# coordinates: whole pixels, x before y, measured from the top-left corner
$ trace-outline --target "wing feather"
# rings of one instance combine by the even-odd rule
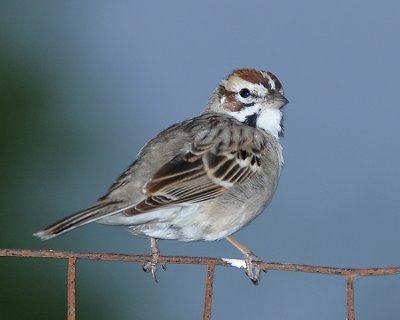
[[[158,169],[142,188],[146,198],[135,206],[125,211],[125,215],[130,216],[175,205],[186,205],[209,200],[221,195],[234,185],[244,183],[261,170],[261,158],[266,146],[265,137],[256,129],[239,124],[234,120],[218,117],[211,117],[206,122],[198,123],[193,121],[193,126],[190,130],[193,134],[193,141],[189,150],[181,153]]]
[[[244,153],[242,149],[235,153],[230,153],[223,155],[214,155],[210,149],[197,156],[190,152],[183,156],[179,156],[175,158],[158,170],[150,180],[145,184],[144,188],[147,198],[135,206],[124,211],[125,215],[130,216],[178,204],[187,204],[196,203],[209,200],[219,196],[224,193],[227,189],[236,183],[241,183],[257,172],[257,162],[249,160],[247,156],[243,156]]]

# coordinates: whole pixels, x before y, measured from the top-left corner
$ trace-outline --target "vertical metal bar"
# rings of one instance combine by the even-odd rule
[[[68,270],[67,291],[68,289],[67,296],[67,319],[70,320],[75,320],[75,314],[76,292],[75,286],[76,282],[76,257],[70,257],[69,260],[68,266]]]
[[[207,267],[207,271],[205,289],[204,305],[203,314],[203,320],[211,320],[212,297],[213,293],[213,285],[214,275],[215,265],[213,264],[208,264]]]
[[[347,281],[346,282],[346,290],[347,300],[346,298],[347,304],[347,320],[355,320],[354,301],[354,278],[356,278],[352,275],[346,277]]]

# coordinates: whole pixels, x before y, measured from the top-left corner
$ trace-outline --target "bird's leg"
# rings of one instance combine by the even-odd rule
[[[257,285],[259,283],[260,279],[260,272],[266,270],[261,269],[257,266],[252,263],[255,262],[261,261],[252,251],[241,243],[231,236],[229,236],[225,238],[229,242],[243,254],[246,264],[246,274],[253,283],[253,284]]]
[[[158,260],[160,255],[160,251],[157,244],[157,239],[153,238],[150,238],[150,242],[151,252],[152,257],[151,261],[147,262],[143,264],[143,270],[146,272],[151,272],[153,278],[155,282],[158,282],[156,275]],[[167,267],[163,264],[162,267],[164,271]]]

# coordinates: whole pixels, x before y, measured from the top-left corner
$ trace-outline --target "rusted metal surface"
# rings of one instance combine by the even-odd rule
[[[346,279],[346,292],[347,316],[347,320],[355,320],[354,301],[354,281],[355,277],[353,276],[347,276]]]
[[[213,291],[213,285],[214,277],[215,265],[213,264],[208,264],[207,269],[206,279],[205,292],[204,301],[203,316],[203,320],[210,320],[211,318],[212,299]]]
[[[379,276],[400,274],[400,266],[372,268],[347,268],[331,267],[310,265],[287,263],[262,262],[254,262],[254,264],[265,270],[289,271],[294,272],[314,273],[335,275],[348,276]],[[79,259],[93,260],[112,261],[135,262],[144,262],[149,261],[152,257],[148,255],[133,255],[121,254],[99,253],[83,253],[62,251],[44,250],[10,249],[0,249],[0,257],[22,257],[45,258],[68,259],[73,256]],[[159,263],[164,264],[189,264],[206,265],[213,264],[216,266],[232,267],[232,265],[225,260],[220,258],[204,257],[172,256],[159,256]]]
[[[41,258],[68,259],[69,263],[68,268],[68,320],[75,320],[75,308],[76,294],[75,290],[76,278],[76,259],[131,262],[143,263],[151,260],[152,257],[148,255],[134,255],[102,253],[84,253],[48,250],[6,249],[0,249],[0,257]],[[400,274],[400,266],[390,267],[368,268],[343,268],[300,264],[267,262],[262,261],[253,263],[262,269],[292,272],[314,273],[341,276],[346,278],[346,293],[347,315],[347,320],[355,320],[354,295],[354,280],[356,277],[371,276],[379,276]],[[216,266],[227,267],[244,267],[243,260],[231,259],[224,259],[208,257],[166,256],[160,256],[158,260],[159,264],[189,264],[206,265],[207,269],[204,300],[203,319],[210,320],[211,315],[214,273]]]
[[[76,285],[75,287],[76,281],[76,257],[69,257],[68,269],[67,290],[67,319],[70,320],[75,320],[75,314],[76,294]]]

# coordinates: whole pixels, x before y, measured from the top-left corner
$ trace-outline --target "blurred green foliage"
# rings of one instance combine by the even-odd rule
[[[36,198],[32,186],[42,184],[38,177],[43,167],[53,172],[57,170],[64,161],[62,152],[51,152],[56,148],[64,148],[67,143],[81,144],[78,139],[72,142],[68,137],[63,140],[62,131],[66,124],[61,125],[59,117],[51,107],[52,95],[52,84],[41,70],[39,63],[30,57],[13,54],[6,55],[4,51],[0,54],[0,144],[1,152],[0,163],[1,169],[0,190],[1,194],[0,235],[0,248],[17,247],[31,248],[35,243],[32,233],[32,221],[50,210]],[[0,319],[62,319],[66,317],[66,281],[67,261],[62,261],[45,259],[0,258]],[[95,295],[89,290],[82,289],[78,298],[78,318],[81,311],[85,319],[109,319],[114,311],[106,304],[107,295]],[[80,311],[80,306],[88,306]]]

